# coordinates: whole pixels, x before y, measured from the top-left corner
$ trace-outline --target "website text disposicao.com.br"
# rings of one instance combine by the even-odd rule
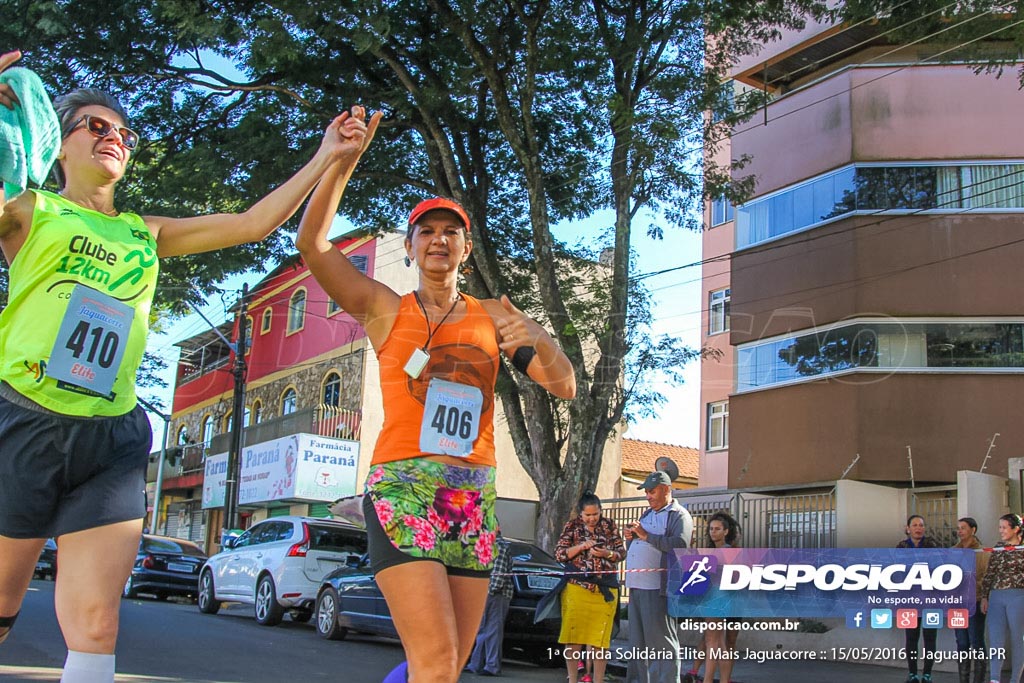
[[[748,631],[798,631],[800,622],[788,619],[780,620],[760,621],[745,619],[708,619],[684,619],[680,621],[680,629],[690,631],[725,630]]]

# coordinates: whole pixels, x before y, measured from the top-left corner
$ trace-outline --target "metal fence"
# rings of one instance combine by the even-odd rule
[[[785,492],[770,492],[755,490],[695,493],[685,490],[674,490],[674,497],[690,512],[694,522],[693,538],[687,539],[690,547],[708,547],[707,520],[718,511],[729,512],[743,528],[739,544],[745,547],[774,548],[828,548],[836,546],[836,499],[835,488],[818,486],[792,489]],[[625,498],[605,501],[603,512],[621,529],[627,524],[638,519],[649,508],[645,498]],[[620,564],[620,580],[624,581],[624,564]],[[624,589],[623,596],[628,595],[628,590]]]
[[[910,502],[909,506],[910,514],[917,514],[925,518],[927,533],[938,541],[941,546],[948,547],[957,543],[957,487],[953,485],[939,486],[913,489],[910,493]]]

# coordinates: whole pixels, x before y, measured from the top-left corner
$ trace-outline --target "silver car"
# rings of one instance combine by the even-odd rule
[[[255,620],[262,625],[277,625],[287,611],[293,621],[304,622],[311,618],[318,590],[324,577],[335,569],[357,561],[366,551],[365,532],[347,524],[318,518],[285,516],[269,518],[258,523],[236,538],[226,542],[224,550],[210,557],[201,570],[199,580],[198,607],[202,613],[216,614],[223,600],[253,604]]]

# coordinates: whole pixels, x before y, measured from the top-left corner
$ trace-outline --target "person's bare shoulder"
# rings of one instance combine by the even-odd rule
[[[35,203],[35,195],[31,190],[27,190],[5,204],[0,209],[0,240],[8,240],[17,237],[19,233],[23,233],[31,224],[31,219]]]

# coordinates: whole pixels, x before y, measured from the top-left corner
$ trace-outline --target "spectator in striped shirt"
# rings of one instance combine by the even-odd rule
[[[496,542],[497,548],[488,590],[484,613],[473,651],[466,670],[475,674],[489,676],[497,676],[501,675],[502,647],[505,622],[513,595],[513,586],[511,572],[510,542],[501,536],[499,528]]]

